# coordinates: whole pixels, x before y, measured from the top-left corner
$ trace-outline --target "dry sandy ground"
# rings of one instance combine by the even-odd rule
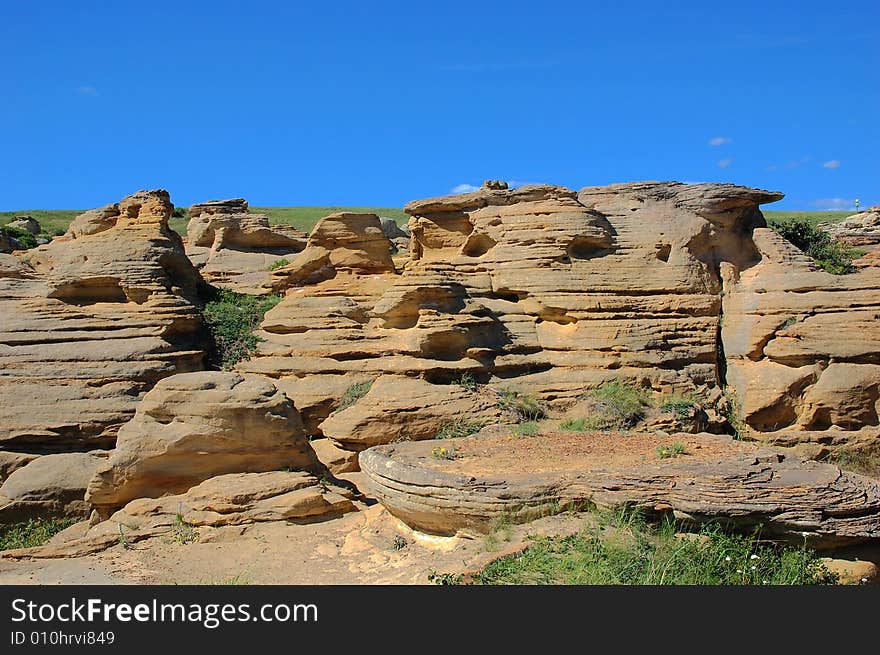
[[[303,525],[276,522],[208,530],[197,543],[181,544],[162,539],[153,539],[136,543],[126,549],[118,545],[95,555],[65,559],[0,560],[0,584],[427,584],[432,571],[457,573],[481,568],[500,554],[520,549],[529,535],[573,533],[584,525],[585,517],[576,515],[557,516],[515,527],[491,540],[481,535],[448,537],[433,537],[415,534],[377,504],[332,520]]]

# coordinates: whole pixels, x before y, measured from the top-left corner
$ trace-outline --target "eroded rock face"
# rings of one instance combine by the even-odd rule
[[[141,401],[133,418],[119,430],[116,448],[107,462],[95,474],[89,485],[86,499],[104,515],[136,498],[154,498],[170,493],[182,493],[204,480],[226,473],[277,471],[284,468],[317,471],[321,468],[303,432],[300,417],[294,405],[271,381],[255,376],[245,376],[235,373],[207,371],[173,376],[160,381]]]
[[[187,254],[198,268],[205,279],[215,285],[246,293],[263,293],[262,287],[270,280],[270,268],[278,262],[291,259],[306,246],[306,235],[292,227],[282,225],[270,226],[268,216],[250,212],[247,201],[243,199],[232,199],[205,202],[193,205],[189,211],[190,218],[187,229]]]
[[[259,355],[239,368],[277,378],[280,385],[305,388],[320,375],[356,379],[386,375],[421,379],[434,397],[407,416],[409,421],[430,416],[430,407],[442,407],[450,384],[465,375],[494,386],[511,386],[553,405],[571,404],[588,388],[612,379],[645,383],[661,390],[719,387],[717,337],[721,313],[722,267],[746,268],[759,257],[751,240],[752,229],[765,223],[757,206],[783,197],[778,193],[729,185],[647,182],[582,189],[579,193],[560,186],[536,185],[510,189],[490,184],[473,193],[414,201],[406,206],[411,234],[410,258],[400,273],[388,265],[384,240],[361,266],[365,251],[342,250],[335,256],[351,265],[334,266],[330,240],[311,252],[313,241],[295,262],[273,274],[287,296],[263,320]],[[320,424],[321,433],[356,449],[360,431],[371,432],[356,414],[381,413],[386,400],[371,393],[370,398]],[[451,416],[439,412],[428,420],[435,433]],[[374,433],[362,443],[376,443]],[[331,398],[320,409],[332,409]]]
[[[36,236],[41,233],[42,230],[39,222],[31,216],[18,216],[7,225],[16,228],[25,230]]]
[[[820,227],[827,231],[830,235],[850,246],[871,252],[875,252],[880,249],[880,206],[872,206],[867,211],[858,213],[848,217],[841,222],[820,224]]]
[[[391,255],[391,243],[385,235],[379,218],[372,214],[361,214],[346,212],[337,212],[319,220],[309,236],[307,246],[289,265],[279,269],[273,273],[272,288],[277,291],[304,284],[314,284],[335,277],[339,272],[359,274],[381,274],[395,271]]]
[[[366,475],[369,489],[389,511],[413,528],[436,534],[453,534],[459,530],[488,531],[492,521],[503,516],[516,523],[590,503],[606,508],[635,507],[651,512],[672,512],[679,518],[695,521],[716,521],[747,531],[761,525],[761,536],[827,549],[880,538],[880,485],[877,480],[842,471],[835,466],[788,455],[742,443],[722,456],[658,460],[655,464],[560,467],[533,472],[526,463],[515,473],[475,475],[469,471],[459,472],[457,461],[439,463],[430,453],[445,442],[431,441],[380,446],[359,453],[361,468]],[[708,442],[727,438],[710,435],[700,435]]]
[[[37,517],[87,517],[90,510],[84,499],[86,487],[98,467],[106,461],[107,454],[103,452],[85,453],[64,453],[41,456],[12,471],[0,487],[0,523],[13,523]]]
[[[0,265],[0,444],[6,448],[47,452],[97,446],[112,446],[118,426],[130,418],[139,399],[162,377],[203,368],[202,330],[196,290],[199,276],[186,256],[179,236],[167,227],[173,207],[165,190],[138,192],[91,215],[101,215],[100,221],[78,217],[66,237],[15,256],[17,266]]]
[[[737,393],[741,413],[752,438],[788,446],[802,444],[806,452],[815,453],[828,446],[875,446],[880,440],[878,417],[880,402],[880,268],[864,268],[853,274],[835,276],[821,270],[805,255],[769,229],[755,229],[754,242],[761,258],[755,265],[740,271],[730,270],[724,300],[724,319],[721,334],[726,363],[726,378]]]

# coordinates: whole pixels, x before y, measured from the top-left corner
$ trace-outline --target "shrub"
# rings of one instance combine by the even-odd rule
[[[639,423],[645,416],[647,407],[651,405],[649,391],[629,384],[613,381],[602,385],[590,391],[588,395],[597,406],[598,415],[586,421],[586,429],[617,430],[630,429]]]
[[[451,446],[448,447],[444,446],[439,446],[432,449],[431,456],[437,459],[448,460],[452,460],[456,459],[457,455],[455,448]]]
[[[443,425],[438,432],[435,438],[442,439],[455,438],[469,436],[478,432],[483,427],[481,424],[469,423],[464,419],[459,417],[452,421]]]
[[[203,316],[213,343],[213,362],[226,370],[241,360],[249,359],[261,339],[252,332],[258,327],[266,312],[280,302],[281,297],[276,295],[258,296],[238,293],[210,286],[205,293],[206,299],[203,311]]]
[[[280,258],[282,259],[277,260],[270,265],[267,270],[272,271],[282,268],[290,264],[291,262],[284,258]]]
[[[479,386],[473,374],[469,372],[464,372],[460,377],[455,383],[469,391],[475,392]]]
[[[10,239],[15,239],[26,249],[31,249],[37,247],[36,236],[26,230],[7,225],[0,228]]]
[[[513,432],[519,436],[534,436],[539,435],[540,429],[537,423],[533,421],[521,423],[513,427]]]
[[[660,405],[660,411],[666,413],[674,413],[678,419],[682,420],[688,418],[691,412],[697,405],[697,401],[691,398],[677,395],[672,395],[665,398]]]
[[[340,401],[337,411],[343,410],[353,405],[370,390],[370,389],[374,381],[370,380],[352,384],[343,395]]]
[[[827,570],[816,553],[805,548],[767,545],[759,542],[757,535],[727,535],[716,525],[705,525],[700,532],[705,539],[682,539],[676,536],[673,523],[665,522],[659,526],[649,526],[640,517],[625,513],[599,519],[597,524],[574,535],[537,538],[525,552],[493,561],[475,577],[478,584],[578,584],[677,585],[809,585],[836,584],[838,575]]]
[[[509,413],[518,422],[534,421],[546,417],[546,410],[542,404],[533,396],[515,390],[503,389],[498,392],[499,399],[498,404],[501,409]]]
[[[578,418],[576,419],[565,419],[560,425],[560,429],[565,431],[584,432],[588,430],[588,421],[584,418]]]
[[[728,386],[724,388],[723,394],[724,402],[720,404],[719,409],[724,417],[726,418],[735,438],[742,439],[746,436],[747,426],[743,418],[743,408],[736,391],[733,387]]]
[[[684,443],[676,442],[670,445],[659,445],[656,450],[657,456],[662,459],[667,458],[675,458],[680,456],[686,454]]]
[[[834,239],[826,232],[803,218],[794,218],[782,221],[770,221],[769,226],[784,238],[814,259],[818,266],[829,273],[839,275],[852,272],[852,260],[865,253],[853,249]]]
[[[188,218],[188,208],[184,207],[175,207],[172,213],[172,217],[177,218],[184,218],[184,219]]]
[[[24,522],[0,525],[0,550],[36,547],[44,544],[53,536],[62,530],[74,524],[77,519],[30,519]]]

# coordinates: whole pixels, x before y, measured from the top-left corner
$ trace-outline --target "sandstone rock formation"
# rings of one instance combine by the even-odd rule
[[[320,465],[302,430],[302,423],[294,404],[267,379],[233,373],[212,371],[177,375],[163,379],[142,399],[133,418],[119,430],[116,448],[107,462],[95,474],[88,487],[87,500],[105,516],[136,498],[155,498],[170,493],[182,493],[204,480],[227,473],[276,471],[285,468],[318,472]]]
[[[25,230],[34,235],[40,234],[42,230],[38,221],[31,216],[27,215],[25,216],[18,216],[8,224],[8,226],[19,229]]]
[[[319,220],[309,236],[306,247],[289,265],[274,271],[271,286],[276,291],[303,284],[314,284],[334,277],[340,272],[366,274],[394,272],[394,266],[391,256],[391,244],[383,232],[382,225],[378,217],[372,214],[359,214],[347,212],[337,212]]]
[[[752,229],[765,223],[757,205],[781,198],[781,194],[729,185],[646,182],[584,189],[579,193],[558,186],[536,185],[513,189],[491,184],[473,193],[410,202],[411,258],[398,274],[384,257],[387,245],[358,253],[357,266],[334,266],[332,244],[318,245],[330,218],[311,235],[309,247],[289,266],[274,273],[276,289],[288,289],[285,299],[264,317],[259,355],[239,369],[275,377],[302,409],[307,426],[313,420],[307,402],[300,402],[296,389],[320,388],[323,375],[350,379],[388,375],[422,379],[434,397],[419,393],[425,404],[408,415],[409,422],[442,405],[450,383],[466,374],[494,386],[512,386],[558,407],[574,402],[588,388],[614,378],[648,383],[658,390],[719,388],[717,338],[721,309],[721,266],[745,267],[756,255],[750,238]],[[321,433],[357,450],[358,432],[366,429],[359,412],[381,414],[385,399],[372,394],[352,409],[328,419],[331,431],[320,425]],[[434,432],[455,416],[436,413],[428,420]],[[326,399],[320,419],[333,399]],[[362,443],[376,443],[374,434]]]
[[[167,227],[172,207],[166,191],[140,191],[102,210],[100,223],[82,215],[71,226],[68,237],[16,255],[17,264],[0,263],[0,445],[7,449],[46,452],[113,444],[117,428],[133,414],[139,398],[164,376],[203,368],[202,330],[196,290],[199,275],[186,257],[180,237]]]
[[[86,487],[94,472],[106,459],[106,453],[100,452],[84,453],[64,453],[41,456],[14,470],[5,480],[0,488],[0,523],[12,523],[38,517],[88,517],[89,509],[84,499]]]
[[[871,252],[877,251],[880,247],[880,206],[873,206],[867,210],[848,217],[841,222],[833,223],[823,223],[819,226],[836,239],[850,246]]]
[[[815,455],[832,446],[850,447],[875,446],[880,442],[878,419],[880,401],[880,268],[865,268],[854,274],[835,276],[820,270],[809,258],[769,229],[755,229],[753,237],[756,253],[753,264],[738,270],[729,269],[725,290],[721,336],[727,381],[735,391],[739,411],[749,430],[749,437],[781,445],[801,445],[805,452]]]
[[[290,258],[305,247],[306,235],[292,227],[282,225],[270,226],[268,215],[250,213],[247,201],[243,199],[230,199],[194,204],[189,211],[190,218],[187,230],[187,254],[199,269],[203,277],[211,283],[243,292],[259,293],[261,288],[269,279],[269,269],[274,263]]]
[[[268,521],[284,521],[303,523],[334,518],[354,509],[351,492],[344,488],[323,482],[305,472],[274,471],[261,473],[241,473],[222,475],[206,480],[181,494],[133,500],[106,520],[91,527],[85,534],[41,547],[4,551],[0,557],[75,557],[123,544],[127,546],[145,539],[160,537],[184,543],[199,540],[201,529],[232,525],[243,525]]]
[[[410,526],[434,534],[452,534],[459,530],[488,531],[492,521],[503,516],[511,522],[521,522],[590,503],[607,508],[629,506],[655,512],[673,512],[678,518],[699,522],[713,520],[747,531],[762,524],[762,537],[779,539],[818,548],[830,548],[880,538],[880,484],[877,480],[842,471],[835,466],[791,456],[739,442],[732,446],[728,438],[711,435],[699,435],[708,443],[719,440],[724,454],[661,460],[648,464],[596,464],[589,460],[569,461],[548,469],[539,462],[518,463],[516,470],[491,472],[496,463],[488,457],[486,474],[475,473],[464,464],[471,458],[449,461],[431,456],[443,441],[427,441],[375,447],[360,453],[361,470],[367,475],[368,488],[390,512]]]

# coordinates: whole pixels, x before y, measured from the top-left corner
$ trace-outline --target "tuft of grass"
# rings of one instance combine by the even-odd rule
[[[277,260],[270,265],[267,269],[268,271],[272,271],[288,266],[291,262],[284,258],[280,258],[282,259]]]
[[[590,423],[586,418],[571,419],[571,418],[563,421],[560,425],[560,429],[566,431],[581,432],[585,432],[592,428],[589,427]]]
[[[215,364],[227,371],[239,361],[249,359],[261,340],[253,331],[258,327],[266,312],[277,305],[281,299],[279,295],[258,296],[248,295],[214,287],[209,287],[205,294],[203,317],[213,343],[213,358]]]
[[[836,465],[841,469],[869,477],[880,478],[880,447],[854,450],[841,450],[835,451],[825,456],[822,460]]]
[[[479,385],[472,373],[468,372],[464,372],[456,382],[454,383],[460,386],[469,391],[474,392],[478,389]]]
[[[466,419],[460,417],[443,425],[438,432],[434,439],[444,439],[464,437],[469,436],[478,432],[483,428],[482,424],[468,422]]]
[[[373,384],[372,380],[352,384],[343,395],[340,401],[337,411],[340,411],[352,406],[362,397],[367,394]]]
[[[719,408],[726,419],[733,433],[734,438],[739,440],[744,439],[747,433],[747,425],[743,418],[743,406],[734,387],[726,386],[723,391],[723,396],[724,402],[720,404]]]
[[[672,444],[664,444],[657,446],[656,453],[658,457],[662,459],[669,458],[675,458],[685,454],[686,452],[684,444],[680,442],[676,442]]]
[[[677,585],[814,585],[837,584],[839,577],[827,569],[814,551],[803,548],[763,544],[756,535],[727,534],[716,525],[705,525],[699,533],[706,537],[700,540],[682,539],[675,535],[674,524],[667,521],[658,526],[650,526],[636,514],[619,512],[574,535],[537,538],[527,550],[520,554],[499,559],[491,563],[476,576],[476,584]]]
[[[820,268],[835,275],[847,274],[853,270],[852,263],[854,259],[861,256],[864,252],[852,248],[834,239],[816,224],[802,217],[798,217],[785,220],[771,220],[767,225],[799,249],[809,255]]]
[[[688,418],[692,410],[698,405],[697,401],[690,397],[673,394],[664,398],[659,407],[660,411],[666,413],[674,413],[678,419],[682,420]]]
[[[445,460],[455,460],[458,456],[456,450],[453,446],[439,446],[432,449],[431,456],[436,459]]]
[[[0,551],[12,549],[37,547],[44,544],[57,533],[76,523],[78,519],[30,519],[26,521],[12,524],[0,525]]]
[[[597,415],[586,420],[586,429],[615,430],[625,430],[634,427],[645,417],[647,408],[651,406],[650,391],[623,382],[615,381],[606,383],[590,391],[588,395],[597,406]]]
[[[179,509],[175,516],[175,520],[171,530],[171,541],[180,545],[186,545],[198,541],[198,534],[193,525],[186,522],[183,517],[182,510]]]
[[[537,423],[533,421],[522,423],[513,426],[513,431],[517,436],[528,437],[539,435],[540,429]]]
[[[547,413],[546,409],[540,401],[532,395],[511,389],[503,389],[498,392],[498,405],[504,411],[509,413],[516,422],[525,422],[534,421],[546,417]]]

